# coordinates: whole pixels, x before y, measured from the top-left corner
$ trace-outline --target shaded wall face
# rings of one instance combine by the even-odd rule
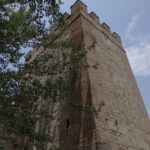
[[[95,122],[95,115],[93,109],[92,111],[93,106],[92,102],[91,87],[87,68],[82,65],[80,66],[79,67],[79,72],[75,72],[73,75],[72,84],[71,98],[65,102],[61,109],[61,119],[59,129],[59,136],[60,148],[63,150],[95,150],[95,144],[94,144],[96,136],[95,135],[95,131],[96,127]],[[83,46],[83,36],[82,21],[80,17],[78,17],[71,25],[69,29],[71,30],[70,36],[75,46],[74,48],[80,50],[82,50]]]
[[[94,113],[92,109],[92,105],[91,88],[89,79],[87,75],[87,70],[83,68],[81,68],[81,76],[75,80],[74,84],[72,86],[74,87],[72,92],[72,96],[70,100],[66,103],[62,109],[62,118],[63,118],[60,124],[59,132],[60,134],[60,148],[64,150],[95,150],[94,140],[96,138],[95,135],[95,131],[96,127],[95,124]]]

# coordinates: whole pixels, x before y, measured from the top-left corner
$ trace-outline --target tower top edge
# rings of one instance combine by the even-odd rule
[[[80,0],[76,0],[71,6],[70,8],[72,8],[77,5],[78,5],[86,7],[88,6],[83,2]]]
[[[91,19],[92,19],[92,21],[102,28],[104,28],[102,29],[109,33],[110,36],[121,45],[122,45],[122,41],[120,36],[117,32],[113,32],[111,31],[111,27],[106,23],[105,22],[101,23],[100,17],[94,12],[93,11],[89,12],[88,13],[88,8],[86,4],[80,0],[76,0],[74,4],[70,7],[71,11],[71,14],[65,13],[65,19],[68,19],[74,16],[76,16],[83,13]]]

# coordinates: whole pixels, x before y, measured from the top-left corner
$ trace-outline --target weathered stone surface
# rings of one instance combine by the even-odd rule
[[[47,145],[47,150],[54,146],[59,147],[63,150],[150,150],[150,125],[147,113],[145,109],[144,104],[128,61],[127,57],[122,45],[119,35],[115,33],[111,33],[111,29],[105,24],[100,25],[99,19],[93,12],[90,16],[87,10],[87,6],[78,0],[71,8],[71,14],[67,19],[68,27],[62,36],[71,38],[76,46],[83,48],[87,51],[85,64],[80,67],[80,74],[72,86],[73,92],[72,98],[67,102],[51,104],[45,104],[50,107],[50,117],[46,123],[47,130],[52,139]],[[29,62],[42,52],[42,49],[38,50],[34,50],[31,58]],[[37,126],[37,131],[39,128],[44,121],[44,118]],[[91,109],[82,110],[88,107]],[[47,53],[44,49],[43,53]]]
[[[74,14],[71,18],[70,24],[71,32],[71,36],[76,43],[84,47],[87,51],[86,59],[87,65],[83,66],[81,70],[81,79],[77,81],[79,85],[78,84],[77,90],[74,96],[80,95],[75,99],[75,103],[79,103],[80,105],[84,105],[88,104],[95,108],[96,112],[78,112],[72,111],[71,116],[76,116],[72,121],[73,124],[71,125],[70,130],[73,134],[71,135],[81,139],[76,139],[78,142],[73,141],[74,139],[69,137],[69,143],[77,143],[68,148],[71,150],[77,149],[81,150],[85,149],[86,150],[150,150],[150,143],[149,139],[150,137],[147,133],[150,131],[150,126],[148,116],[144,106],[144,104],[128,61],[127,56],[123,48],[119,35],[115,33],[111,33],[111,29],[105,24],[99,25],[98,19],[95,14],[96,19],[91,19],[86,11],[80,11],[80,16],[77,12],[77,15]],[[74,7],[81,7],[82,3],[79,4]],[[67,140],[64,145],[68,144]],[[78,134],[73,133],[78,131]]]

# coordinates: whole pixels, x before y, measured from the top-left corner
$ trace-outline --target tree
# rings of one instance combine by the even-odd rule
[[[43,85],[39,81],[34,79],[29,81],[24,77],[25,73],[24,66],[20,65],[20,58],[24,55],[20,52],[21,47],[31,47],[38,44],[41,45],[43,41],[45,43],[46,41],[44,37],[48,36],[50,30],[51,30],[60,23],[61,15],[59,11],[59,4],[54,0],[36,0],[32,1],[28,0],[2,0],[0,3],[0,66],[0,116],[1,124],[2,128],[7,135],[13,143],[14,147],[19,147],[19,149],[25,149],[26,145],[28,145],[28,140],[40,138],[33,134],[35,121],[36,121],[35,115],[31,115],[35,110],[36,106],[36,102],[39,97],[40,90],[47,87]],[[19,144],[12,140],[18,140],[18,136],[21,141]],[[46,27],[49,26],[49,28]]]
[[[48,108],[42,109],[37,109],[39,104],[39,99],[47,100],[48,105],[51,101],[64,100],[69,99],[71,95],[73,82],[77,78],[80,64],[85,55],[85,51],[73,46],[73,44],[69,39],[61,40],[57,40],[62,34],[65,26],[60,12],[59,11],[59,5],[53,0],[40,0],[30,1],[26,0],[20,1],[16,0],[8,1],[0,1],[0,32],[1,36],[0,43],[1,48],[0,51],[0,113],[1,127],[4,132],[6,140],[10,142],[15,150],[21,150],[30,149],[34,145],[41,150],[45,150],[44,144],[51,138],[45,131],[39,132],[35,132],[35,125],[41,118],[45,118],[49,115]],[[38,57],[30,64],[21,65],[19,61],[23,54],[20,52],[20,48],[25,46],[36,47],[42,46],[45,50],[46,54],[41,55]],[[47,74],[47,79],[43,82],[40,77]],[[58,25],[60,30],[55,34],[53,31]],[[51,64],[47,64],[48,59],[53,62]],[[58,50],[56,55],[55,56],[56,49]]]
[[[32,1],[28,0],[10,0],[12,1],[6,0],[2,0],[0,3],[0,37],[1,35],[0,42],[0,48],[1,46],[0,52],[1,56],[0,57],[0,70],[1,72],[5,70],[9,63],[13,63],[15,66],[16,60],[17,62],[20,57],[20,51],[19,53],[20,48],[26,44],[34,44],[34,42],[39,43],[41,38],[42,39],[45,34],[47,35],[46,23],[45,21],[47,20],[51,26],[56,23],[59,19],[61,15],[59,12],[59,5],[54,1],[56,0],[36,0]]]

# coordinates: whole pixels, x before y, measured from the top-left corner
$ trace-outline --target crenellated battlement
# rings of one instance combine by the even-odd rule
[[[104,22],[101,24],[101,27],[111,33],[111,29],[109,25]]]
[[[77,0],[71,7],[71,15],[70,15],[67,13],[64,14],[64,18],[66,19],[70,18],[73,18],[79,15],[79,14],[82,15],[86,16],[87,20],[89,17],[89,20],[93,20],[91,21],[96,24],[103,33],[106,32],[106,33],[109,37],[110,38],[117,43],[118,43],[118,45],[122,46],[122,43],[121,38],[119,34],[115,32],[112,32],[110,26],[106,23],[105,22],[101,23],[101,21],[99,17],[95,12],[90,12],[89,14],[88,10],[87,5],[82,2],[81,0]],[[72,20],[74,19],[70,19]]]
[[[94,12],[90,12],[89,15],[93,20],[99,24],[100,24],[100,20],[99,16],[95,13]]]
[[[72,15],[82,12],[87,13],[88,12],[87,5],[82,2],[83,1],[77,0],[71,7],[71,15]]]
[[[122,42],[121,38],[119,34],[115,32],[113,32],[112,35],[115,39],[121,43],[122,43]]]

